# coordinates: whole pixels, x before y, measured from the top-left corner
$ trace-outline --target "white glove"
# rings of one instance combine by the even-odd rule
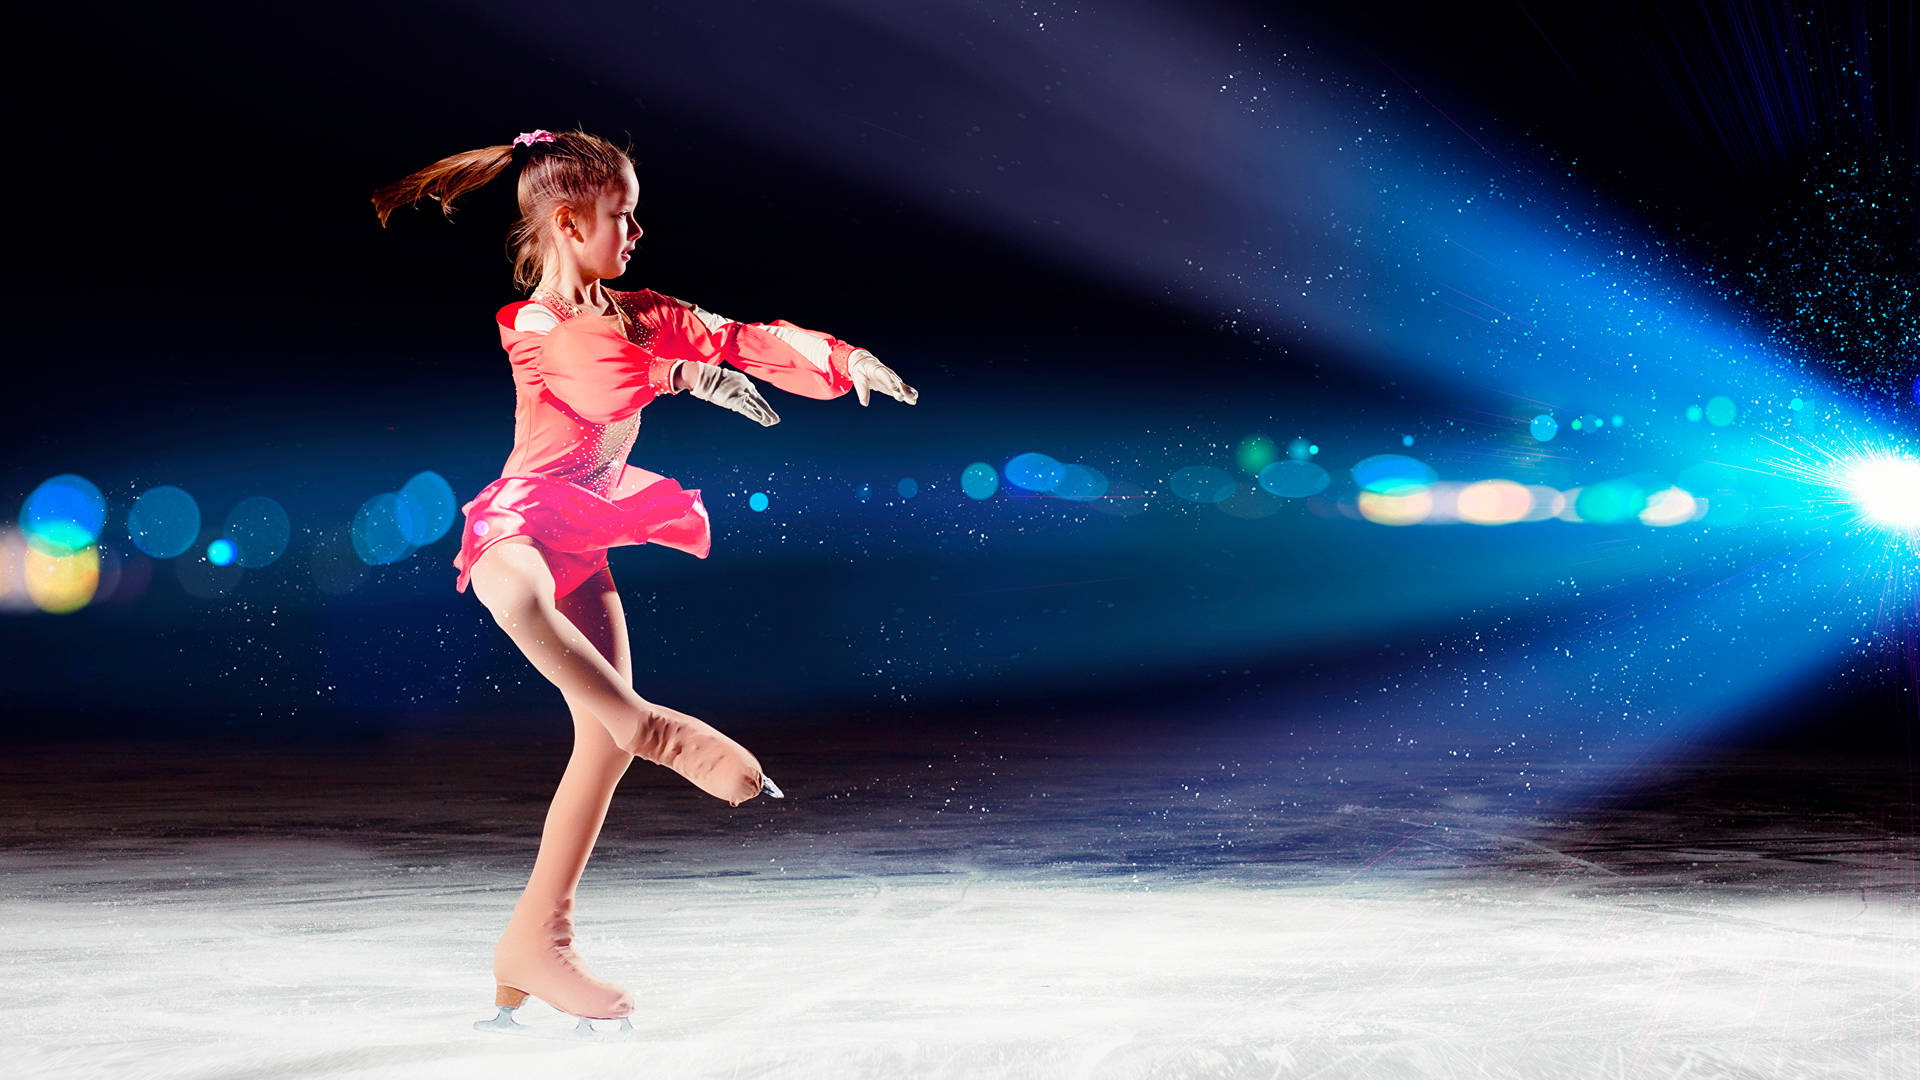
[[[737,412],[769,428],[780,421],[778,416],[756,390],[750,378],[741,372],[714,364],[696,361],[681,361],[675,368],[675,378],[684,384],[686,390],[697,398]]]
[[[849,374],[861,405],[868,406],[870,390],[878,390],[910,406],[917,402],[917,390],[905,384],[898,375],[888,368],[869,352],[862,349],[854,351],[849,360]]]

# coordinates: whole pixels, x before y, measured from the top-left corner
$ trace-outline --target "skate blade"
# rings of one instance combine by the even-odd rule
[[[501,1006],[496,1016],[488,1020],[473,1022],[474,1029],[524,1037],[555,1039],[579,1039],[601,1041],[625,1040],[634,1036],[634,1030],[629,1017],[618,1018],[616,1026],[598,1029],[590,1018],[578,1018],[578,1023],[566,1032],[544,1025],[536,1026],[521,1024],[513,1019],[511,1008]],[[607,1019],[600,1019],[601,1024],[616,1023]]]
[[[569,1032],[572,1038],[596,1041],[612,1041],[623,1040],[633,1037],[634,1031],[629,1018],[623,1017],[618,1019],[617,1026],[604,1029],[595,1027],[592,1019],[580,1018],[578,1024]],[[603,1018],[600,1023],[608,1023]]]
[[[512,1018],[513,1008],[500,1006],[496,1016],[488,1020],[474,1021],[473,1026],[475,1030],[492,1031],[516,1034],[530,1034],[535,1030],[526,1025],[520,1024]]]
[[[770,778],[763,774],[762,780],[761,793],[768,795],[774,798],[785,798],[784,794],[781,790]]]

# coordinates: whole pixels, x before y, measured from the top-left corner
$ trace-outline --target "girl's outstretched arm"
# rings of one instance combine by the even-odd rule
[[[840,398],[855,387],[849,366],[854,355],[866,351],[825,333],[804,328],[782,319],[763,323],[743,323],[711,313],[689,302],[659,293],[651,293],[653,322],[659,335],[654,347],[659,355],[714,364],[729,363],[750,375],[792,394],[819,399]]]

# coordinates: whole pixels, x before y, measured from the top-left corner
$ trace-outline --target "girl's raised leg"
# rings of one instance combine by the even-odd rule
[[[740,744],[698,718],[646,700],[563,613],[554,597],[553,577],[536,545],[522,537],[510,537],[489,547],[469,570],[470,588],[533,665],[561,690],[569,706],[597,718],[607,729],[615,746],[631,754],[673,769],[701,789],[736,806],[770,788],[756,758]]]

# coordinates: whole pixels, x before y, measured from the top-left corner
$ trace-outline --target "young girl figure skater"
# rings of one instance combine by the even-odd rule
[[[739,323],[653,290],[617,291],[604,284],[622,275],[643,232],[634,216],[640,188],[629,155],[592,133],[534,130],[506,143],[450,156],[376,192],[372,200],[383,227],[393,209],[431,197],[450,218],[455,197],[514,170],[520,214],[510,236],[515,282],[532,297],[500,308],[495,318],[516,387],[514,443],[500,476],[466,503],[455,590],[472,592],[533,665],[560,689],[574,719],[575,745],[548,814],[531,877],[493,954],[498,1016],[475,1026],[517,1028],[510,1013],[530,995],[580,1019],[581,1033],[592,1031],[591,1019],[626,1019],[636,1007],[627,989],[594,976],[571,948],[573,898],[616,787],[635,756],[668,767],[734,807],[762,793],[784,797],[746,748],[700,719],[646,699],[635,690],[624,612],[605,554],[611,546],[654,543],[706,558],[710,548],[709,519],[698,490],[627,463],[644,407],[659,396],[684,392],[770,427],[779,420],[747,375],[799,396],[830,400],[855,390],[863,407],[874,389],[911,405],[918,393],[867,351],[789,322]]]

